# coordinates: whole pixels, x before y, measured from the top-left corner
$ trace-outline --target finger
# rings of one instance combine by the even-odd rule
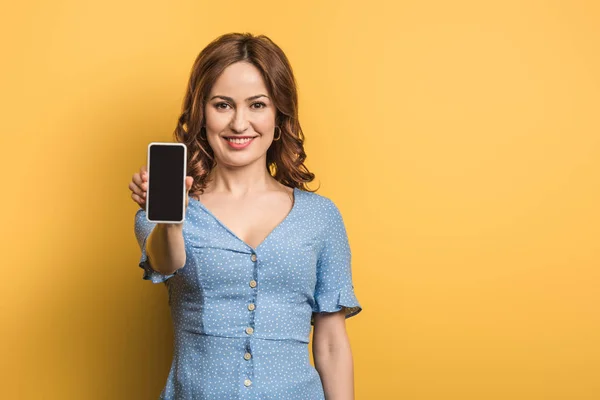
[[[186,176],[185,185],[186,185],[186,189],[185,204],[186,208],[188,207],[189,203],[189,191],[190,191],[193,184],[193,177],[189,176]]]
[[[135,173],[133,177],[133,180],[140,190],[140,194],[141,194],[147,191],[148,184],[146,178],[146,181],[142,180],[142,179],[139,174]]]
[[[129,189],[134,193],[141,197],[145,197],[145,191],[134,183],[135,182],[130,182],[129,185]]]
[[[131,197],[139,206],[145,208],[145,199],[142,198],[138,195],[134,193],[132,193]]]
[[[132,192],[133,193],[138,194],[139,189],[137,185],[133,182],[133,181],[129,183],[128,187]]]
[[[136,174],[133,174],[132,180],[136,185],[141,187],[143,181],[139,173],[134,173]]]
[[[145,165],[140,168],[140,173],[141,177],[145,182],[148,178],[147,168],[146,165]]]

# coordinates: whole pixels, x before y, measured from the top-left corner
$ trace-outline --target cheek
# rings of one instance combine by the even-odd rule
[[[208,110],[205,115],[206,121],[206,126],[209,131],[220,131],[228,124],[229,120],[224,114]]]
[[[262,133],[267,133],[273,130],[275,126],[274,116],[270,114],[265,113],[264,115],[257,116],[257,117],[254,122],[258,129],[260,129]]]

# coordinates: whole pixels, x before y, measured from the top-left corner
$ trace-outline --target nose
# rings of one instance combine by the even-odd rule
[[[249,124],[244,111],[241,109],[237,109],[235,112],[230,124],[230,128],[235,132],[238,133],[242,133],[248,129]]]

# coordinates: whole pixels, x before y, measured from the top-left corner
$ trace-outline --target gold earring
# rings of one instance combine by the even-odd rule
[[[272,139],[275,141],[280,140],[281,136],[281,128],[278,126],[277,125],[275,129],[279,129],[279,137]]]

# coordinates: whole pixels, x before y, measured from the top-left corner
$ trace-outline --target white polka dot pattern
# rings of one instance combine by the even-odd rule
[[[351,253],[344,222],[337,206],[328,197],[294,188],[294,206],[285,219],[254,249],[245,243],[207,209],[200,201],[190,198],[183,229],[186,254],[186,265],[173,274],[163,275],[152,269],[145,250],[146,240],[155,225],[147,220],[144,209],[138,209],[135,218],[135,234],[142,253],[139,265],[144,271],[143,279],[167,285],[174,328],[174,353],[170,371],[160,399],[207,399],[316,400],[325,399],[319,374],[309,361],[308,343],[314,312],[334,312],[344,309],[347,319],[363,310],[354,293],[351,268]]]

